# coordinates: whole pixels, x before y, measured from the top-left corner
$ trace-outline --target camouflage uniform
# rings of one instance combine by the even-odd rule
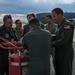
[[[20,39],[23,35],[23,30],[21,28],[20,30],[16,28],[14,28],[15,34],[19,42]]]
[[[56,28],[57,27],[55,23],[52,22],[52,25],[45,24],[46,31],[47,30],[48,30],[52,33],[50,34],[55,34]]]
[[[46,30],[50,31],[52,35],[54,34],[55,36],[56,28],[57,30],[57,25],[56,24],[52,22],[52,25],[45,24],[45,30]],[[55,49],[56,48],[52,47],[51,54],[53,58],[53,63],[55,69]],[[54,40],[54,36],[51,37],[53,37],[53,41]]]

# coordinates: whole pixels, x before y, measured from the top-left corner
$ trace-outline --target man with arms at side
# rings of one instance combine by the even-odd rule
[[[72,75],[72,65],[74,54],[73,47],[72,43],[73,45],[73,40],[74,26],[67,20],[65,18],[63,14],[63,10],[60,8],[56,8],[52,10],[52,14],[54,21],[58,24],[58,28],[56,32],[56,40],[52,42],[53,47],[57,48],[55,50],[55,59],[56,71],[56,75]]]

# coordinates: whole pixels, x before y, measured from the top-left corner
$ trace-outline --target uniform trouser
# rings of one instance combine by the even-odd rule
[[[47,59],[45,60],[41,60],[33,59],[29,61],[29,75],[50,75],[50,57],[47,61]]]
[[[9,68],[8,63],[8,56],[7,52],[3,52],[5,53],[1,52],[0,55],[0,75],[4,75],[5,72],[6,74],[7,75],[8,75],[8,66]]]
[[[72,75],[72,68],[73,58],[73,54],[71,55],[67,55],[69,56],[65,55],[61,56],[61,55],[60,53],[60,57],[58,53],[56,56],[55,54],[55,60],[56,70],[55,68],[56,72],[56,75]],[[63,58],[63,59],[62,60],[62,58]]]

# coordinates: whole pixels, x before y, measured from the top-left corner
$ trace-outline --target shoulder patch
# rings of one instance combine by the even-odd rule
[[[70,29],[70,25],[66,25],[65,24],[64,29]]]

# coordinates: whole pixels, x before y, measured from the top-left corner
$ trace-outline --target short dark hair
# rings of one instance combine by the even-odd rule
[[[31,15],[32,16],[35,18],[36,18],[36,15],[34,13],[30,13],[26,15],[28,16],[27,17]]]
[[[48,17],[51,19],[52,19],[52,16],[50,15],[45,16]]]
[[[15,22],[16,25],[18,21],[20,21],[18,18]]]
[[[11,15],[5,15],[3,18],[4,23],[7,19],[12,19]]]
[[[54,12],[58,15],[61,13],[63,16],[63,10],[60,8],[56,8],[51,11]]]
[[[31,19],[29,22],[29,25],[33,27],[40,26],[39,20],[37,18],[33,18],[35,19]]]

